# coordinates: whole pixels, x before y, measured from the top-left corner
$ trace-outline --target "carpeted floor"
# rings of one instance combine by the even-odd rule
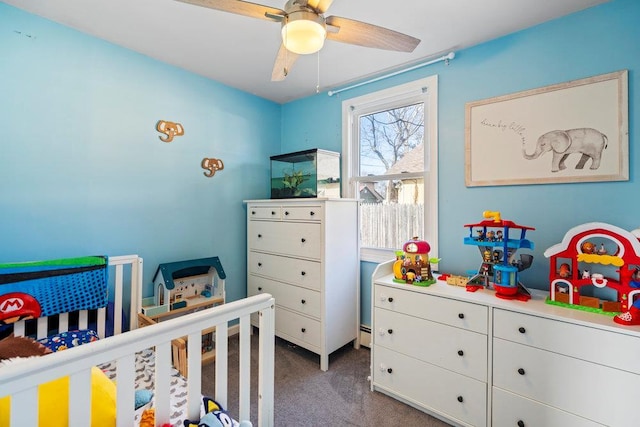
[[[370,391],[369,374],[370,350],[362,346],[358,351],[351,345],[346,346],[330,355],[329,371],[323,373],[319,367],[319,356],[276,337],[275,363],[275,406],[274,411],[275,425],[279,427],[309,426],[318,427],[331,426],[392,427],[396,426],[427,427],[449,426],[447,424],[422,412],[380,393]],[[234,336],[230,338],[229,349],[229,396],[228,409],[233,415],[238,413],[237,394],[238,339]],[[203,368],[203,395],[213,396],[214,369],[212,364]],[[252,385],[252,397],[251,420],[257,427],[257,380]],[[257,372],[257,358],[258,338],[257,331],[252,338],[252,371]]]

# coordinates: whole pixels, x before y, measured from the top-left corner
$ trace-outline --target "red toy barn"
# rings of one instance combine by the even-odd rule
[[[547,249],[544,253],[545,257],[550,258],[550,300],[575,305],[587,306],[609,312],[626,312],[640,293],[640,229],[630,232],[606,223],[587,223],[575,227],[568,231],[561,242]],[[605,288],[613,289],[617,296],[615,301],[602,301],[596,297],[583,295],[588,287]]]

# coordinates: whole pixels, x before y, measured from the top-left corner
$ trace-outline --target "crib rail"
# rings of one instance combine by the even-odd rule
[[[38,385],[64,376],[70,376],[69,418],[71,427],[84,427],[90,425],[91,407],[90,370],[95,365],[115,360],[117,376],[117,427],[131,426],[134,418],[134,389],[135,353],[154,346],[156,354],[156,378],[154,394],[157,427],[170,421],[169,381],[172,363],[171,356],[171,340],[188,335],[188,419],[199,419],[201,388],[201,330],[216,326],[215,398],[225,407],[227,403],[228,322],[239,318],[240,348],[240,374],[239,419],[250,419],[250,335],[251,331],[250,318],[252,313],[259,313],[258,427],[273,427],[274,363],[274,299],[268,294],[261,294],[100,340],[90,344],[73,348],[42,357],[31,359],[12,365],[10,369],[0,369],[0,397],[11,394],[11,426],[29,427],[38,425],[38,413],[32,409],[36,407]]]
[[[137,255],[125,255],[108,257],[108,275],[113,281],[114,290],[113,295],[113,313],[112,326],[114,335],[120,334],[124,330],[137,328],[137,315],[141,299],[139,294],[142,286],[143,259]],[[20,336],[27,335],[28,325],[35,325],[35,338],[40,339],[50,335],[51,331],[60,332],[67,332],[70,328],[70,313],[64,313],[54,316],[43,317],[33,320],[24,320],[14,323],[13,335]],[[81,310],[77,312],[77,322],[74,326],[78,329],[88,329],[90,313],[95,311],[96,327],[99,337],[105,338],[107,326],[106,307],[95,310]],[[128,290],[130,305],[128,317],[129,325],[123,325],[121,313],[125,302],[125,294]]]

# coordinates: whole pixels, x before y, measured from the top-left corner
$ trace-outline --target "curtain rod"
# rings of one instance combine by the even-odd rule
[[[341,92],[349,90],[360,86],[378,81],[384,79],[416,69],[442,61],[444,61],[448,64],[449,61],[455,58],[455,52],[451,52],[446,55],[430,60],[426,62],[417,64],[413,66],[403,69],[387,74],[368,80],[349,86],[335,90],[327,92],[330,97]]]

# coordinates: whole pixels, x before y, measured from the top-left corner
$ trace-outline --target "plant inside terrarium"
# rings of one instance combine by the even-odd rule
[[[309,172],[305,174],[302,170],[296,171],[292,169],[291,173],[284,172],[283,183],[283,187],[289,190],[293,195],[298,196],[301,194],[301,189],[300,191],[299,186],[309,179],[311,175]]]

